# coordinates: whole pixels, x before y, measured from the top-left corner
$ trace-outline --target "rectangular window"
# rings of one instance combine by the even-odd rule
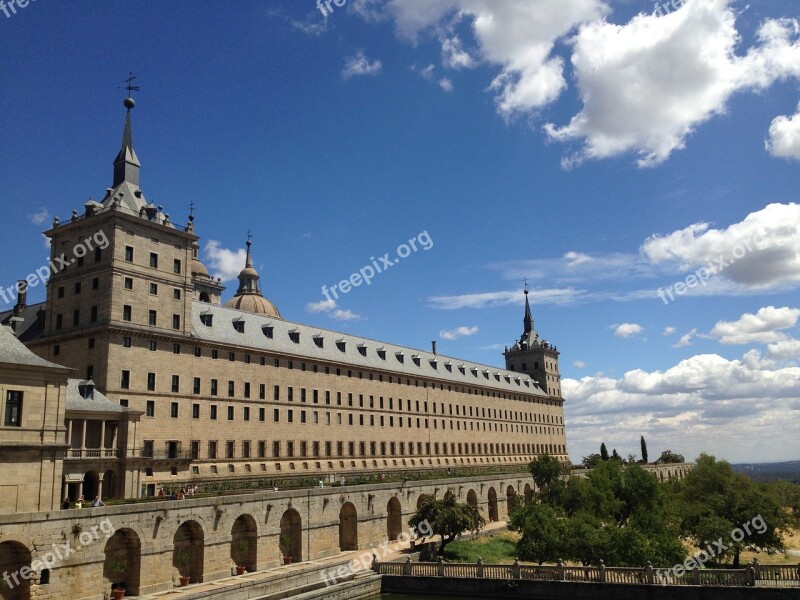
[[[251,395],[250,387],[250,383],[245,381],[244,386],[244,398],[249,399]]]
[[[272,444],[272,455],[275,459],[280,457],[280,442],[275,440]]]
[[[198,377],[194,377],[193,380],[193,393],[199,395],[201,392],[201,379]]]
[[[250,419],[250,408],[248,407],[244,407],[243,410],[243,420],[245,421],[249,421]]]
[[[56,329],[58,330],[62,329],[63,325],[63,315],[61,314],[57,314],[56,317]],[[129,320],[131,319],[126,319]]]
[[[90,307],[90,322],[95,323],[98,319],[98,307],[99,306],[95,305]]]
[[[120,387],[123,389],[130,389],[130,370],[122,370],[121,374]]]
[[[158,254],[156,253],[152,253],[151,251],[150,255],[149,262],[151,268],[157,268],[158,266]]]
[[[180,379],[178,375],[172,375],[171,382],[171,389],[172,393],[179,393],[180,381]]]
[[[156,374],[154,373],[148,373],[147,376],[147,390],[150,391],[155,391],[156,385]]]
[[[250,441],[243,441],[242,444],[242,458],[247,459],[251,458],[250,457]]]
[[[65,289],[64,286],[60,286],[58,289],[57,294],[57,296],[59,299],[64,298]],[[132,278],[131,281],[132,283]]]
[[[178,403],[176,402],[171,402],[170,409],[170,414],[171,418],[178,418],[178,410],[179,412]]]
[[[182,268],[181,260],[177,259],[174,259],[173,264],[173,271],[176,275],[181,273],[181,266]]]
[[[280,389],[278,385],[275,385],[274,388],[274,392],[273,396],[275,401],[278,401],[280,398]]]
[[[80,310],[74,310],[73,313],[73,323],[72,321],[73,326],[78,326],[80,321]]]
[[[260,406],[259,411],[259,421],[263,423],[266,419],[265,414],[266,416],[266,409]]]
[[[148,324],[151,326],[156,326],[157,324],[157,311],[155,310],[149,310],[148,313]]]
[[[176,343],[174,343],[173,346],[173,354],[181,354],[181,345]]]
[[[23,398],[23,391],[8,390],[6,397],[6,401],[4,417],[4,426],[21,427],[21,421]]]
[[[259,441],[258,444],[258,458],[265,458],[266,456],[266,442],[264,441]]]
[[[200,405],[196,403],[195,402],[192,406],[192,418],[195,419],[199,419],[200,417]]]
[[[266,396],[266,385],[262,383],[263,384],[259,384],[259,399],[264,400]]]
[[[131,246],[125,246],[125,250],[124,259],[127,262],[133,262],[134,258],[134,248]]]
[[[150,417],[154,417],[155,415],[155,401],[153,400],[147,400],[146,403],[146,416]]]
[[[210,390],[211,397],[212,396],[217,396],[218,392],[218,383],[217,379],[211,379]]]
[[[275,422],[279,422],[280,420],[280,413],[279,409],[273,409],[273,421]]]
[[[211,405],[210,408],[210,419],[213,420],[217,420],[217,405]]]
[[[158,285],[155,283],[150,283],[149,286],[149,294],[152,295],[157,295],[158,293]]]
[[[181,326],[181,318],[179,314],[173,314],[172,319],[172,328],[176,330],[179,330]]]
[[[176,300],[181,300],[181,289],[178,288],[174,288],[173,291],[173,299]]]
[[[234,397],[235,393],[235,382],[233,381],[229,381],[228,384],[228,397]]]
[[[216,459],[217,457],[217,441],[209,441],[208,446],[208,455],[209,459]]]
[[[132,320],[132,307],[129,305],[124,305],[123,308],[123,313],[122,320],[124,321],[128,321],[128,322]]]
[[[149,351],[156,351],[157,349],[157,342],[154,340],[150,340],[148,343],[148,347]]]
[[[227,409],[227,418],[230,422],[234,420],[234,407],[232,406],[228,406]]]

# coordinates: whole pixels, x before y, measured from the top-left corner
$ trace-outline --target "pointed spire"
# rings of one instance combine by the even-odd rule
[[[525,297],[525,311],[523,323],[524,323],[524,333],[527,334],[533,332],[534,324],[528,298],[529,291],[527,289],[527,283],[524,291]]]
[[[139,185],[139,175],[140,163],[133,148],[132,137],[131,117],[130,113],[135,104],[134,100],[129,97],[124,100],[124,105],[127,110],[125,125],[122,140],[121,148],[117,156],[114,161],[114,178],[112,187],[116,188],[117,186],[126,181],[138,187]]]
[[[239,286],[236,293],[237,295],[244,294],[254,294],[261,295],[260,289],[258,283],[260,276],[254,268],[252,263],[251,250],[252,243],[250,239],[250,235],[248,232],[248,239],[246,243],[247,248],[246,255],[246,261],[244,269],[240,273],[238,277],[239,281]]]

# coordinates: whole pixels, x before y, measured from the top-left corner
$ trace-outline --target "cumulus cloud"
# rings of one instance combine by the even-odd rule
[[[677,330],[675,327],[669,326],[663,330],[663,335],[665,336],[669,336],[675,333]]]
[[[612,326],[612,328],[615,328],[614,335],[621,338],[627,338],[642,332],[644,328],[640,325],[635,323],[625,323],[621,324]]]
[[[690,332],[680,337],[679,341],[673,345],[673,348],[679,348],[689,346],[693,344],[692,340],[697,334],[697,329],[693,328]]]
[[[743,460],[755,454],[764,460],[794,459],[800,450],[800,440],[775,433],[800,429],[800,412],[796,400],[800,393],[800,367],[776,367],[758,359],[758,352],[738,360],[729,360],[714,354],[693,356],[664,371],[631,370],[617,379],[599,375],[562,381],[562,391],[565,398],[565,420],[568,424],[568,448],[573,459],[597,451],[601,442],[612,443],[623,454],[638,451],[639,435],[645,435],[652,452],[670,448],[691,458],[706,451],[731,460]],[[680,447],[675,447],[675,440],[680,440]]]
[[[673,263],[683,272],[710,266],[717,270],[715,277],[721,276],[744,288],[763,291],[783,287],[800,282],[800,204],[771,204],[759,211],[751,213],[742,221],[723,229],[715,229],[708,223],[697,223],[666,235],[655,235],[647,239],[640,249],[640,253],[654,264]]]
[[[545,126],[546,133],[553,141],[582,143],[582,148],[562,161],[567,168],[589,159],[602,159],[630,152],[637,153],[639,167],[659,165],[676,150],[684,148],[688,136],[700,125],[725,111],[727,102],[735,92],[766,89],[777,80],[800,75],[800,45],[797,21],[769,19],[761,23],[756,42],[743,57],[735,54],[740,41],[732,0],[688,0],[679,9],[664,16],[640,14],[622,26],[600,19],[583,24],[573,40],[572,64],[583,104],[583,109],[562,128],[550,123]]]
[[[787,339],[768,345],[768,358],[771,359],[781,361],[787,361],[800,359],[800,340],[794,339]]]
[[[323,300],[323,301],[308,303],[306,305],[306,311],[313,314],[324,314],[330,318],[339,321],[346,321],[357,320],[361,318],[358,314],[346,309],[342,309],[338,307],[335,301],[331,300]]]
[[[347,79],[357,76],[370,75],[376,75],[382,71],[382,64],[380,60],[370,61],[365,55],[363,51],[358,51],[355,55],[348,57],[345,62],[345,65],[341,73],[342,78]]]
[[[717,338],[721,344],[729,345],[759,343],[772,343],[784,340],[788,337],[781,331],[795,326],[800,316],[800,309],[784,307],[780,308],[770,306],[759,309],[756,314],[744,314],[736,321],[730,322],[718,321],[711,332],[711,336]]]
[[[246,249],[231,250],[222,247],[220,242],[216,240],[210,239],[205,245],[204,250],[208,265],[214,273],[214,277],[218,277],[224,281],[229,281],[237,278],[239,273],[244,267],[246,259]]]
[[[574,366],[581,369],[585,368],[587,365],[588,364],[583,361],[580,361],[578,360],[573,362],[573,366]]]
[[[435,65],[431,64],[420,70],[420,75],[424,78],[429,80],[432,79],[435,68]]]
[[[769,136],[766,142],[766,148],[773,156],[798,160],[800,160],[800,104],[796,113],[792,116],[778,116],[773,120],[769,129]]]
[[[461,41],[457,35],[445,36],[440,37],[442,53],[442,64],[447,68],[459,69],[464,68],[472,68],[476,66],[476,62],[469,53],[463,49]]]
[[[446,340],[454,340],[463,337],[475,335],[480,329],[476,326],[461,326],[454,329],[448,330],[442,330],[438,333],[440,338]]]
[[[43,207],[36,212],[28,215],[31,222],[37,226],[42,224],[47,221],[50,217],[49,211]]]
[[[447,78],[441,78],[438,83],[441,89],[446,92],[451,92],[454,88],[453,84],[451,80]]]

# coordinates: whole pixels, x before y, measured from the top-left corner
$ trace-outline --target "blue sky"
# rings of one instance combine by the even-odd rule
[[[6,215],[1,224],[0,286],[7,287],[45,263],[48,252],[40,232],[109,186],[124,119],[122,80],[133,70],[141,87],[133,113],[134,144],[142,165],[142,189],[180,224],[194,201],[203,259],[234,291],[248,229],[265,293],[287,318],[426,349],[435,338],[440,352],[496,365],[522,331],[522,278],[528,277],[536,326],[561,352],[568,448],[574,462],[605,443],[623,454],[638,453],[639,435],[647,436],[651,456],[667,448],[694,458],[702,450],[733,461],[800,459],[800,351],[797,292],[800,273],[800,32],[797,7],[784,0],[690,0],[665,6],[644,0],[348,0],[323,16],[311,0],[236,3],[84,2],[37,0],[0,19],[0,190]],[[321,292],[424,232],[432,243],[330,303]],[[30,293],[32,302],[43,298],[41,286]],[[674,285],[695,284],[680,295]],[[705,284],[688,278],[699,271]]]

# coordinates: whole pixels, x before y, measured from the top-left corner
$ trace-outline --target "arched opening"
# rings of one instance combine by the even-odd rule
[[[280,530],[279,547],[282,554],[286,559],[290,557],[292,562],[298,562],[302,561],[302,522],[300,514],[294,509],[291,508],[283,513],[280,523]]]
[[[427,494],[420,494],[418,497],[416,505],[417,510],[419,510],[423,505],[431,496]]]
[[[352,503],[348,502],[342,506],[339,516],[339,546],[341,551],[358,550],[358,524],[356,508]]]
[[[115,498],[117,493],[116,488],[117,481],[116,480],[116,476],[113,470],[108,470],[103,474],[102,495],[103,499],[111,499]]]
[[[499,520],[498,515],[497,494],[494,487],[490,487],[488,491],[488,505],[489,521],[491,522]]]
[[[0,573],[7,575],[8,579],[0,575],[0,597],[4,600],[30,600],[30,580],[23,578],[20,572],[23,567],[31,568],[31,554],[27,547],[18,542],[12,541],[0,542]]]
[[[201,526],[195,521],[191,520],[183,523],[176,532],[173,539],[173,556],[172,563],[178,570],[181,576],[188,577],[190,583],[199,583],[203,581],[204,559],[204,534]]]
[[[110,584],[112,590],[119,588],[126,590],[127,595],[134,596],[139,594],[141,553],[141,542],[138,535],[132,530],[127,528],[118,530],[109,538],[105,545],[104,551],[105,557],[103,565],[103,575]]]
[[[467,504],[477,509],[479,508],[477,494],[473,489],[470,489],[467,494]]]
[[[93,501],[98,494],[98,489],[99,477],[97,471],[89,471],[84,475],[82,489],[82,493],[85,499],[89,502]]]
[[[244,515],[238,516],[233,525],[231,535],[232,536],[230,554],[231,558],[237,566],[242,566],[249,572],[253,572],[257,570],[257,546],[258,540],[257,525],[255,519],[250,515]]]
[[[392,497],[387,504],[387,538],[391,541],[397,540],[402,532],[402,513],[400,501],[397,497]]]
[[[509,485],[507,488],[506,493],[507,502],[511,505],[512,505],[516,496],[516,491],[513,486]]]
[[[200,293],[199,297],[199,301],[202,302],[206,303],[210,303],[210,297],[208,293],[204,291]]]
[[[533,498],[533,490],[530,484],[526,484],[524,488],[524,494],[525,502],[528,503],[532,502]]]

